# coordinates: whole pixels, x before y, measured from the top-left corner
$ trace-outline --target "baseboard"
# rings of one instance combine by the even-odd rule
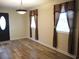
[[[66,52],[56,48],[52,47],[41,42],[37,40],[30,38],[28,38],[32,40],[45,46],[58,52],[70,57],[74,59],[75,57],[75,55],[72,55]]]
[[[28,38],[26,36],[22,36],[20,37],[11,37],[10,40],[18,40],[22,38]]]

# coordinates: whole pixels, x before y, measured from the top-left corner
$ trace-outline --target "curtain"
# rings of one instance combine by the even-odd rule
[[[30,11],[30,37],[32,37],[32,34],[31,23],[32,11]]]
[[[35,31],[35,39],[38,40],[38,9],[34,9],[36,10],[31,10],[30,13],[30,37],[32,37],[32,33],[31,22],[32,20],[31,19],[33,15],[35,17],[35,20],[34,18],[36,26]]]
[[[35,10],[36,14],[35,12],[36,19],[35,20],[36,26],[35,37],[38,41],[38,10],[37,9]]]
[[[53,43],[53,47],[57,48],[57,33],[56,29],[58,22],[61,10],[61,5],[54,5],[54,30]]]
[[[66,5],[67,19],[68,17],[67,21],[68,19],[68,23],[70,30],[68,43],[68,52],[72,54],[74,54],[75,42],[75,23],[76,25],[75,16],[75,1],[71,1],[73,2],[67,2]]]

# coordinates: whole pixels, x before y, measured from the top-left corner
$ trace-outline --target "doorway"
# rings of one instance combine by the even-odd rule
[[[5,41],[10,40],[9,29],[9,17],[8,13],[0,13],[0,41]]]

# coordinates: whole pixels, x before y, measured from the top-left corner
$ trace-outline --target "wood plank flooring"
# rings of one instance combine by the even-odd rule
[[[57,52],[42,45],[29,39],[19,39],[21,40],[17,40],[2,42],[0,42],[0,59],[73,59],[69,57]]]

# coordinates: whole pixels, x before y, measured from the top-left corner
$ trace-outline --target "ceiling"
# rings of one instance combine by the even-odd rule
[[[21,0],[0,0],[0,7],[5,7],[12,8],[16,8],[17,9],[21,7]],[[22,0],[24,10],[25,8],[29,8],[37,6],[48,2],[51,0]]]

